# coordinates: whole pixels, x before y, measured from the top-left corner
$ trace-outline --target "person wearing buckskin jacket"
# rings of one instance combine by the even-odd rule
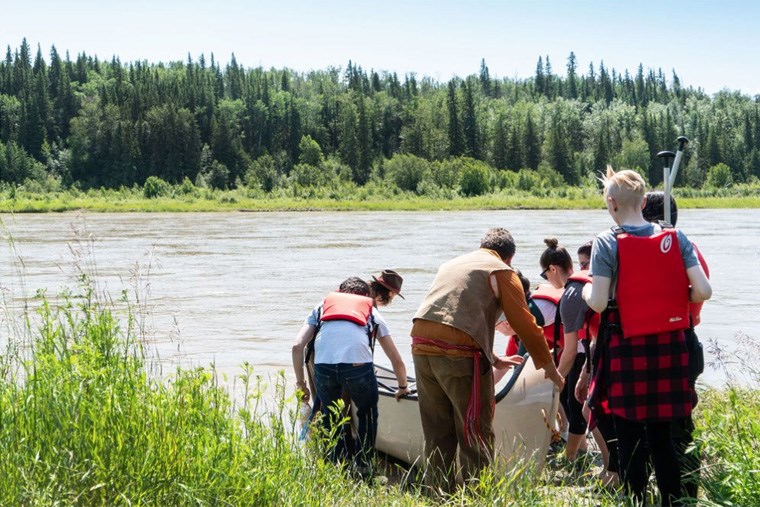
[[[515,249],[514,240],[507,229],[495,228],[489,230],[481,241],[479,249],[452,259],[440,267],[413,320],[412,335],[412,352],[416,375],[420,414],[425,442],[426,476],[428,484],[437,490],[453,490],[456,486],[454,464],[458,450],[465,480],[476,479],[482,469],[493,462],[494,433],[493,429],[494,387],[492,367],[505,368],[523,361],[521,356],[498,357],[493,354],[495,326],[502,311],[527,348],[536,367],[544,369],[548,377],[561,389],[565,383],[553,362],[541,329],[528,309],[521,282],[510,265]]]

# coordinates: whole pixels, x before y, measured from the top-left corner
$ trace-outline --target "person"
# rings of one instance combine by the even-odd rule
[[[523,275],[519,269],[514,270],[521,283],[529,310],[536,320],[536,322],[543,330],[547,340],[551,339],[547,332],[547,327],[553,329],[555,305],[544,305],[544,299],[542,295],[535,297],[531,288],[529,279]],[[506,318],[502,315],[496,325],[496,331],[508,337],[506,350],[505,353],[507,356],[518,355],[524,356],[527,352],[524,345],[521,344],[519,337],[512,328]],[[497,383],[507,370],[495,370],[494,375],[499,377],[494,379]]]
[[[693,450],[693,441],[694,424],[692,416],[689,415],[673,424],[673,439],[681,468],[682,484],[685,496],[693,499],[697,498],[700,475],[700,456],[698,450]],[[691,327],[686,332],[690,369],[696,362],[695,371],[691,371],[690,380],[692,386],[701,370],[699,365],[703,365],[703,353],[694,329],[701,321],[701,311],[703,302],[689,304],[689,314],[691,321]],[[642,215],[647,222],[657,223],[664,220],[664,191],[653,191],[646,194],[645,205],[642,210]],[[691,242],[706,276],[709,278],[709,268],[697,245]],[[671,196],[671,223],[675,228],[678,218],[678,210],[676,199]],[[693,390],[694,404],[698,401],[696,390]]]
[[[592,241],[588,241],[579,247],[577,251],[577,255],[579,267],[580,270],[589,270],[591,252],[592,248]]]
[[[334,407],[345,389],[356,408],[358,423],[354,471],[363,478],[370,478],[373,474],[372,466],[377,430],[378,408],[378,389],[373,363],[373,350],[375,337],[390,360],[400,388],[394,393],[397,400],[402,396],[409,394],[405,365],[391,337],[386,323],[370,297],[370,287],[365,281],[357,277],[350,277],[341,283],[337,292],[330,293],[323,302],[312,310],[298,334],[292,348],[292,358],[297,387],[302,393],[302,398],[307,401],[311,394],[304,377],[304,350],[310,341],[314,339],[314,372],[317,395],[321,403],[322,418],[326,432],[330,435],[337,419],[342,418],[342,413],[336,413]],[[338,432],[338,442],[330,448],[328,456],[335,463],[346,460],[349,444],[350,432]]]
[[[585,277],[574,275],[572,258],[566,249],[559,245],[557,238],[551,237],[544,240],[547,247],[542,254],[539,262],[542,269],[541,276],[555,288],[564,290],[558,305],[564,338],[563,349],[559,359],[558,371],[566,378],[565,388],[560,399],[568,420],[568,434],[565,455],[568,462],[576,460],[579,451],[586,451],[586,439],[587,423],[583,413],[583,404],[575,398],[575,387],[586,360],[586,351],[582,341],[590,338],[588,329],[594,322],[594,315],[588,308],[581,296],[582,288],[587,281]]]
[[[651,457],[663,505],[673,505],[682,495],[679,463],[672,440],[672,423],[690,415],[693,405],[689,383],[688,360],[684,331],[688,328],[688,303],[709,300],[712,290],[690,242],[683,232],[649,223],[642,216],[646,183],[639,174],[630,170],[616,172],[609,166],[603,179],[605,205],[616,226],[597,235],[593,243],[591,261],[592,283],[584,287],[583,296],[590,308],[601,313],[603,326],[597,347],[603,346],[600,378],[605,378],[606,402],[613,419],[618,439],[621,479],[628,492],[639,502],[643,504],[648,479],[647,454]],[[596,397],[598,385],[594,385],[589,395],[591,406]]]
[[[403,278],[395,270],[384,269],[378,277],[372,275],[372,280],[369,284],[371,293],[376,307],[389,305],[396,296],[406,299],[401,294],[401,289],[403,282]]]
[[[547,376],[562,390],[564,380],[556,369],[540,328],[528,309],[520,280],[509,265],[515,253],[515,243],[509,231],[503,228],[492,228],[482,238],[479,249],[457,257],[441,265],[413,320],[412,331],[412,351],[417,383],[419,407],[424,437],[424,454],[426,461],[426,478],[429,485],[438,490],[451,491],[456,485],[454,463],[458,453],[465,480],[476,479],[482,469],[493,462],[494,431],[493,426],[494,404],[494,380],[491,365],[501,369],[523,362],[520,356],[498,357],[493,354],[495,324],[502,311],[529,351],[536,367],[544,369]]]

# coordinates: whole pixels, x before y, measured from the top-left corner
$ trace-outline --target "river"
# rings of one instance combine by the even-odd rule
[[[491,226],[507,227],[518,242],[514,263],[535,283],[539,281],[538,259],[546,236],[555,235],[574,254],[578,246],[612,224],[606,211],[554,211],[512,210],[454,212],[347,212],[28,214],[2,216],[5,246],[0,253],[0,281],[6,305],[6,321],[40,288],[53,297],[66,287],[76,287],[78,276],[83,272],[95,278],[100,292],[115,295],[126,289],[134,302],[139,295],[148,345],[159,354],[161,365],[208,366],[212,362],[230,383],[246,361],[254,366],[254,372],[266,377],[282,369],[292,381],[290,346],[308,311],[348,276],[369,277],[388,267],[404,275],[403,299],[398,298],[383,312],[411,373],[409,322],[441,262],[476,248],[482,235]],[[760,274],[755,257],[760,251],[760,210],[680,210],[679,225],[697,243],[709,263],[714,292],[712,300],[705,305],[699,335],[703,341],[713,340],[726,349],[734,349],[744,334],[760,340],[760,316],[755,289],[760,286]],[[722,371],[708,368],[701,380],[714,386],[726,381]],[[390,364],[378,348],[377,363]]]

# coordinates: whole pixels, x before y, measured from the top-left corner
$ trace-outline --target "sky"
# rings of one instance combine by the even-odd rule
[[[233,53],[238,63],[246,67],[287,68],[302,72],[345,67],[350,60],[367,70],[412,73],[441,81],[478,73],[483,58],[492,77],[527,78],[534,75],[539,56],[549,57],[554,73],[564,75],[570,51],[576,54],[579,73],[586,73],[590,63],[634,74],[641,62],[645,69],[662,69],[670,83],[674,69],[683,86],[693,86],[711,94],[726,88],[751,95],[760,94],[760,1],[655,0],[483,0],[392,0],[378,1],[348,0],[213,0],[135,0],[110,3],[106,0],[37,0],[22,2],[0,1],[0,43],[16,50],[25,36],[35,53],[38,44],[47,60],[53,44],[61,55],[69,51],[72,58],[82,52],[108,60],[117,55],[123,63],[142,59],[154,63],[213,56],[225,65]]]

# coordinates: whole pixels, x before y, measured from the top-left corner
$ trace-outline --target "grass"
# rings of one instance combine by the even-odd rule
[[[342,211],[405,211],[519,209],[603,209],[603,204],[598,189],[589,187],[537,188],[530,190],[506,189],[480,196],[464,197],[452,191],[440,191],[434,195],[420,195],[373,183],[362,187],[346,184],[338,188],[310,188],[288,187],[265,193],[257,189],[218,190],[195,188],[190,192],[182,193],[179,187],[171,187],[169,194],[147,199],[140,188],[76,190],[29,190],[22,187],[0,191],[0,212],[59,212],[77,210],[86,210],[96,212],[197,212],[220,211],[304,211],[319,210]],[[697,190],[680,188],[675,192],[681,208],[760,208],[760,189],[755,186],[745,185],[727,189]]]
[[[139,319],[126,297],[115,302],[99,296],[84,276],[82,288],[58,297],[53,305],[41,292],[36,299],[37,315],[23,318],[21,327],[11,331],[0,365],[0,505],[411,505],[513,505],[517,506],[596,505],[622,505],[616,495],[597,495],[577,486],[589,484],[588,477],[571,477],[547,466],[539,478],[530,474],[528,463],[496,466],[485,473],[481,481],[446,498],[432,497],[410,476],[388,487],[355,481],[321,458],[318,438],[305,446],[295,438],[296,400],[286,394],[284,374],[267,387],[250,365],[243,365],[237,381],[237,397],[220,387],[213,368],[177,369],[161,376],[143,346]],[[731,364],[735,357],[756,357],[758,344],[749,338],[744,341],[756,354],[719,355],[723,364],[749,375],[750,382],[704,391],[697,415],[697,441],[704,454],[701,505],[755,505],[760,495],[759,371],[749,363]],[[264,407],[264,399],[274,399],[274,405]]]

